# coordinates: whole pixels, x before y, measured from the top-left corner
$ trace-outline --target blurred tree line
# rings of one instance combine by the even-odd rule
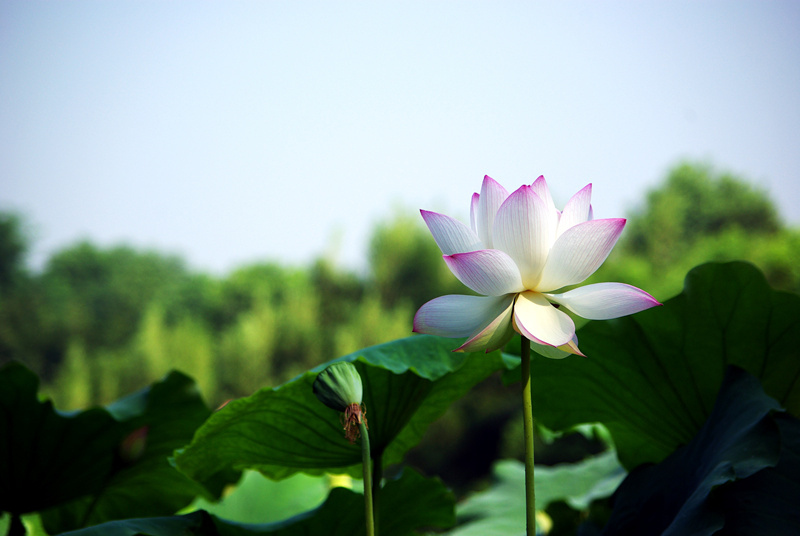
[[[17,358],[37,372],[59,408],[67,409],[108,402],[145,385],[176,367],[194,377],[212,405],[281,383],[311,367],[366,346],[410,335],[413,313],[422,303],[439,295],[467,291],[447,270],[435,243],[416,212],[409,210],[375,226],[369,245],[369,270],[365,276],[344,270],[321,258],[305,268],[266,263],[245,266],[221,278],[191,271],[179,257],[122,246],[105,249],[84,241],[55,253],[38,274],[26,269],[25,256],[29,242],[22,219],[12,213],[0,213],[0,363]],[[621,281],[641,287],[663,300],[679,292],[688,269],[707,260],[746,259],[759,266],[774,287],[800,292],[800,231],[783,224],[770,198],[741,178],[699,164],[687,163],[676,166],[631,216],[620,243],[592,281]],[[490,409],[470,408],[476,421]]]
[[[693,267],[708,261],[747,260],[758,266],[772,286],[778,289],[800,292],[800,229],[787,226],[782,220],[773,202],[765,191],[755,188],[745,179],[729,173],[717,172],[708,164],[682,163],[671,170],[662,184],[648,193],[644,204],[628,217],[628,221],[619,243],[606,262],[589,282],[620,281],[644,288],[659,299],[666,299],[681,291],[685,275]]]
[[[307,268],[268,263],[245,266],[220,279],[191,271],[180,258],[123,246],[104,249],[83,241],[53,254],[40,273],[32,273],[24,267],[27,244],[23,221],[14,214],[0,213],[0,363],[13,359],[21,361],[38,373],[58,408],[75,408],[108,402],[156,380],[175,367],[193,376],[212,405],[249,394],[262,387],[278,385],[309,368],[364,347],[411,335],[411,320],[417,307],[442,291],[461,292],[461,285],[448,273],[437,247],[411,213],[376,226],[370,244],[370,275],[365,278],[320,258]]]

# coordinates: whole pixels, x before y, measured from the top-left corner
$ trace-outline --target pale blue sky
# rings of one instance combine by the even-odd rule
[[[369,229],[398,207],[416,216],[422,207],[466,218],[470,196],[487,173],[512,190],[544,173],[559,205],[586,183],[593,182],[595,217],[623,216],[682,158],[698,159],[749,177],[771,192],[788,223],[800,224],[800,2],[397,2],[39,2],[4,0],[0,5],[0,209],[17,209],[34,225],[34,266],[56,249],[85,237],[105,246],[124,242],[183,255],[194,268],[223,273],[246,262],[269,259],[302,264],[335,248],[342,266],[363,267]]]

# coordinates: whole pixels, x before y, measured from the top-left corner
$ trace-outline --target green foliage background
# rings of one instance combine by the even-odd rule
[[[407,209],[376,225],[369,246],[366,274],[341,269],[323,257],[305,268],[266,262],[242,267],[222,277],[194,272],[178,257],[121,246],[106,249],[83,241],[55,253],[38,274],[26,268],[24,255],[29,244],[25,221],[17,215],[0,212],[0,363],[18,359],[40,375],[44,390],[61,410],[104,404],[152,383],[174,368],[193,376],[211,407],[277,385],[324,362],[368,346],[408,336],[414,312],[424,302],[442,294],[469,292],[447,270],[439,251],[416,211]],[[700,163],[678,164],[632,213],[619,244],[590,282],[621,281],[644,288],[662,301],[680,292],[686,271],[702,262],[741,259],[756,263],[774,288],[800,292],[800,230],[785,226],[767,194],[753,187],[744,179]],[[448,419],[433,427],[438,447],[416,461],[424,465],[438,465],[446,476],[448,460],[457,463],[460,438],[467,437],[487,461],[500,455],[518,456],[514,441],[516,404],[506,402],[499,381],[490,379],[448,413]],[[471,478],[462,472],[450,474],[454,481]],[[571,459],[567,448],[560,461]],[[490,461],[477,471],[488,472]],[[588,445],[575,445],[579,453]]]
[[[304,268],[268,262],[243,267],[221,278],[194,272],[178,257],[121,246],[105,249],[84,241],[53,254],[40,274],[25,268],[25,251],[29,245],[24,220],[15,214],[0,213],[0,362],[18,359],[37,372],[59,408],[70,409],[108,402],[151,383],[174,368],[191,374],[212,405],[249,394],[262,387],[277,385],[318,364],[361,348],[409,335],[414,311],[424,302],[439,295],[468,291],[447,271],[437,247],[414,210],[408,210],[376,225],[369,245],[367,274],[344,270],[323,258]],[[748,260],[760,267],[774,288],[800,292],[800,230],[784,226],[767,194],[752,187],[743,179],[698,163],[682,163],[670,171],[665,179],[631,215],[619,245],[591,281],[622,281],[644,288],[662,300],[678,293],[689,268],[709,260]]]

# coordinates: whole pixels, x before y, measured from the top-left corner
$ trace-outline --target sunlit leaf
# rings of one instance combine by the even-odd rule
[[[132,536],[138,534],[157,536],[183,536],[187,534],[198,536],[256,536],[260,535],[287,536],[357,536],[365,534],[363,495],[344,488],[333,488],[326,500],[319,508],[280,522],[264,524],[244,524],[227,521],[200,510],[184,516],[116,521],[66,534],[62,536]],[[426,479],[411,470],[405,470],[400,479],[388,481],[382,491],[378,515],[380,536],[409,536],[416,533],[417,529],[428,528],[444,529],[450,527],[455,521],[455,498],[438,479]]]
[[[532,391],[536,418],[549,428],[562,431],[580,423],[603,422],[612,433],[621,463],[630,470],[643,462],[659,462],[677,448],[688,443],[709,416],[727,365],[735,365],[758,377],[767,393],[796,416],[800,412],[800,296],[772,290],[756,267],[745,263],[735,262],[726,264],[711,263],[697,267],[687,275],[684,292],[663,305],[622,319],[591,322],[579,331],[580,347],[588,357],[569,357],[561,362],[536,357],[532,364]]]
[[[271,480],[256,471],[246,471],[233,490],[224,494],[220,501],[213,502],[201,497],[183,511],[204,510],[219,517],[233,521],[247,523],[265,523],[278,521],[317,507],[324,501],[328,494],[330,487],[329,477],[317,477],[299,473],[280,481]]]
[[[490,489],[472,496],[458,507],[459,527],[449,534],[453,536],[474,536],[490,534],[523,534],[526,526],[525,471],[524,464],[515,460],[497,462],[493,470],[494,484]],[[613,451],[608,452],[573,464],[562,464],[551,467],[536,465],[535,478],[537,510],[544,510],[553,501],[564,501],[577,509],[585,509],[593,500],[610,496],[615,490],[626,474],[619,464]]]
[[[325,368],[325,364],[277,388],[263,389],[248,397],[233,401],[206,422],[189,446],[175,454],[178,467],[194,478],[203,481],[225,468],[258,470],[271,478],[279,479],[300,471],[316,475],[323,472],[344,473],[359,477],[361,470],[361,453],[359,444],[350,444],[345,440],[338,413],[320,403],[311,390],[317,374]],[[449,339],[425,336],[416,336],[365,349],[341,359],[355,363],[363,382],[366,411],[373,457],[382,459],[384,465],[399,462],[406,451],[418,442],[428,425],[442,414],[451,403],[493,372],[506,366],[499,353],[471,355],[451,352],[459,344]]]

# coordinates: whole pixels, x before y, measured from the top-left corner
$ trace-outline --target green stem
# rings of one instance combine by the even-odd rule
[[[521,355],[521,363],[523,410],[525,453],[525,470],[526,506],[527,536],[536,536],[534,472],[534,425],[531,396],[530,353],[530,341],[522,336]]]
[[[364,488],[365,508],[366,530],[367,536],[375,536],[372,496],[372,474],[370,452],[370,443],[367,429],[365,423],[359,423],[362,441],[363,486]]]

